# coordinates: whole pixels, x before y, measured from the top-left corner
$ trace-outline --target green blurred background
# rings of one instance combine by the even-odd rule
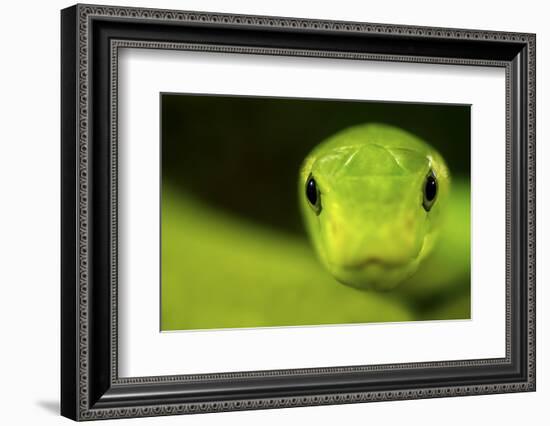
[[[170,94],[161,94],[162,150],[162,243],[161,330],[250,327],[470,318],[469,243],[470,110],[469,106],[292,99]],[[463,183],[461,203],[455,207],[454,218],[462,224],[455,237],[462,256],[468,256],[467,266],[443,279],[423,279],[421,283],[405,283],[396,291],[381,293],[361,291],[344,286],[331,278],[317,261],[307,239],[297,204],[297,176],[300,164],[310,150],[328,136],[347,127],[368,122],[386,123],[400,127],[421,137],[437,149],[447,161],[454,181]]]

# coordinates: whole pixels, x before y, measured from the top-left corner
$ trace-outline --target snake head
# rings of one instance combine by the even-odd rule
[[[356,288],[386,290],[391,289],[412,275],[432,249],[436,240],[450,186],[449,172],[441,156],[423,141],[400,129],[384,125],[370,124],[348,129],[338,133],[316,147],[305,160],[300,173],[299,186],[300,205],[308,233],[317,254],[326,269],[340,282]]]

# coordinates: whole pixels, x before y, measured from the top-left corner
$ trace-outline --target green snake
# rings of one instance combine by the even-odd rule
[[[419,138],[403,130],[391,126],[378,124],[365,124],[343,130],[317,145],[305,159],[301,168],[299,182],[299,197],[302,212],[310,239],[321,262],[337,281],[350,286],[363,289],[391,290],[415,273],[420,265],[433,249],[441,229],[450,192],[450,174],[444,159],[436,150]]]

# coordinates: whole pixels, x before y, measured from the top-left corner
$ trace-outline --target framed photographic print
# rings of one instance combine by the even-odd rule
[[[535,35],[517,33],[84,5],[76,5],[61,11],[62,85],[62,371],[61,412],[73,420],[83,420],[530,391],[535,388]]]

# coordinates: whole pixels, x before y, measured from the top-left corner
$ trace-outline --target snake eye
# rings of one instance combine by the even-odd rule
[[[321,206],[320,193],[316,183],[315,179],[310,175],[306,182],[305,193],[310,205],[316,214],[320,214]]]
[[[435,202],[437,194],[437,183],[436,178],[433,172],[434,171],[430,171],[426,178],[424,185],[423,194],[423,206],[428,213]]]

